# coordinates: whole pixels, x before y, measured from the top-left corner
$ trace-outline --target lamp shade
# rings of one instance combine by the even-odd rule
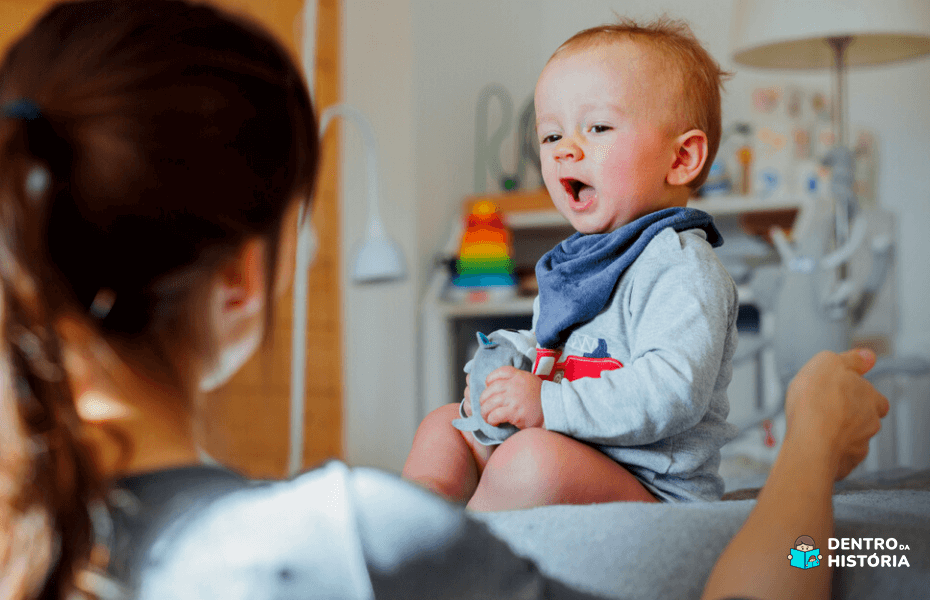
[[[735,0],[733,17],[732,56],[737,63],[755,67],[789,69],[828,69],[833,66],[834,52],[827,40],[837,37],[851,37],[850,43],[846,49],[845,62],[847,66],[866,66],[914,58],[930,53],[930,0]]]

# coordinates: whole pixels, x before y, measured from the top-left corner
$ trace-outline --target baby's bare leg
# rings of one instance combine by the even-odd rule
[[[553,504],[584,504],[623,501],[656,502],[656,498],[627,470],[596,449],[566,436],[540,428],[520,430],[501,444],[488,461],[477,488],[468,505],[469,509],[480,511],[513,510]]]
[[[420,425],[415,436],[412,448],[404,467],[402,476],[452,501],[466,503],[473,494],[493,448],[479,444],[470,433],[463,432],[452,426],[451,421],[460,417],[457,404],[447,404],[431,412]]]

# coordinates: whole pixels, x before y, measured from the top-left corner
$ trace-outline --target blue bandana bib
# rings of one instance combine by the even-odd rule
[[[722,246],[723,240],[710,215],[697,209],[676,207],[662,210],[649,214],[609,233],[585,235],[577,232],[545,254],[538,262],[535,269],[539,288],[539,313],[535,331],[538,344],[545,348],[557,349],[562,347],[574,327],[592,319],[605,307],[621,275],[639,256],[653,238],[664,229],[671,227],[677,232],[698,228],[706,232],[708,242],[714,247]]]

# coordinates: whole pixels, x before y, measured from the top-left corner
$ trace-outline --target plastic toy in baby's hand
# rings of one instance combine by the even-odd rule
[[[481,415],[480,397],[486,386],[485,381],[490,373],[503,366],[512,366],[525,371],[532,371],[532,362],[508,337],[508,331],[496,331],[487,336],[479,332],[477,336],[479,341],[479,347],[474,357],[465,367],[465,371],[470,374],[469,397],[464,399],[459,411],[462,418],[453,420],[451,424],[461,431],[472,432],[476,440],[483,445],[498,445],[519,429],[515,426],[507,423],[497,426],[489,425]],[[470,401],[471,416],[466,416],[463,404]]]

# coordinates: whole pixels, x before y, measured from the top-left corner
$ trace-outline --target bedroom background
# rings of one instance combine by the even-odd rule
[[[759,71],[736,66],[730,58],[730,20],[733,0],[708,0],[697,5],[683,0],[579,0],[568,5],[557,0],[319,0],[316,96],[319,109],[340,100],[358,107],[372,122],[379,145],[383,220],[391,236],[399,242],[410,263],[406,280],[362,287],[351,283],[353,245],[364,236],[366,223],[364,153],[357,131],[347,126],[340,137],[337,124],[327,135],[326,151],[340,167],[324,166],[315,224],[322,248],[311,274],[312,301],[305,459],[308,467],[327,456],[342,456],[348,463],[400,471],[416,430],[422,385],[419,308],[426,292],[435,254],[445,245],[463,198],[474,193],[475,108],[480,90],[490,82],[504,85],[519,110],[532,93],[539,72],[554,49],[576,31],[613,20],[615,13],[645,20],[663,13],[686,20],[723,68],[736,72],[723,97],[724,124],[747,118],[754,87],[786,83],[830,91],[829,72]],[[925,241],[930,224],[930,170],[925,166],[930,128],[930,59],[851,71],[848,82],[850,123],[873,130],[878,135],[877,202],[895,215],[897,223],[897,318],[895,352],[930,357],[930,319],[925,300],[930,292],[930,248]],[[212,413],[214,456],[258,475],[282,474],[286,451],[286,370],[287,358],[276,354],[238,376],[237,403],[218,396],[213,406],[251,405],[253,409]],[[253,14],[274,29],[299,54],[301,13],[305,0],[223,0],[217,3]],[[0,5],[0,41],[3,45],[50,1],[44,0],[4,0]],[[277,327],[286,353],[290,306],[282,306]],[[513,144],[512,138],[504,142],[505,169]],[[261,410],[254,410],[254,395],[266,398]],[[926,407],[930,402],[930,392],[917,399]],[[276,383],[268,384],[265,374],[270,367]]]
[[[500,83],[510,92],[517,110],[532,93],[538,73],[554,49],[577,30],[611,21],[615,13],[645,20],[663,13],[688,20],[697,36],[725,69],[737,72],[726,88],[723,103],[725,123],[748,117],[751,91],[757,86],[789,82],[830,92],[829,72],[759,71],[736,66],[730,58],[730,20],[733,0],[710,0],[699,3],[671,0],[617,2],[586,0],[566,4],[556,0],[454,1],[394,0],[387,2],[347,2],[344,6],[343,99],[367,113],[376,128],[381,153],[386,226],[416,263],[406,281],[369,288],[345,286],[345,407],[346,459],[353,464],[373,465],[396,471],[401,468],[415,431],[420,360],[418,306],[425,293],[434,253],[441,249],[463,198],[473,193],[475,107],[480,90],[488,83]],[[848,81],[850,123],[876,131],[879,143],[877,202],[897,217],[897,323],[896,353],[930,356],[930,318],[924,300],[930,290],[929,249],[925,241],[930,221],[930,173],[924,166],[930,121],[930,60],[851,70]],[[344,175],[362,169],[360,143],[347,132],[342,151],[343,239],[360,239],[364,225],[364,205],[345,200],[364,197],[364,180]],[[918,398],[926,406],[930,397]]]

